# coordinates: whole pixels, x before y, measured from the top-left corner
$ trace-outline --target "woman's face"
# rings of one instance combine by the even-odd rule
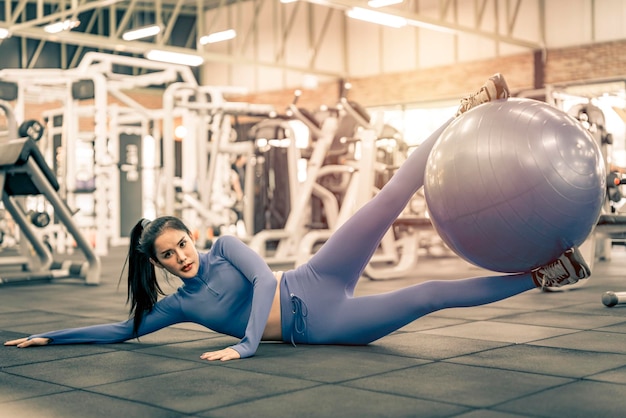
[[[150,261],[156,266],[164,269],[170,273],[184,279],[192,278],[198,273],[199,265],[199,259],[197,250],[191,237],[184,231],[169,228],[164,230],[162,234],[158,236],[154,243],[154,247],[157,259]]]

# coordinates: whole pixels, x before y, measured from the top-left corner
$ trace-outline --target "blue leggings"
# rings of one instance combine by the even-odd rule
[[[417,148],[376,196],[361,208],[339,228],[307,263],[284,273],[281,285],[281,305],[283,340],[294,343],[319,344],[367,344],[388,334],[425,315],[444,308],[475,306],[495,302],[534,288],[535,286],[529,273],[481,277],[458,280],[430,281],[382,294],[367,296],[353,297],[357,282],[386,232],[417,190],[423,186],[426,161],[435,142],[450,121],[448,121]]]

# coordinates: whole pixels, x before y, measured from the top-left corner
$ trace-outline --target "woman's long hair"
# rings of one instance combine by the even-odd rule
[[[134,316],[133,329],[133,336],[137,337],[139,328],[145,313],[150,312],[157,301],[159,296],[164,294],[157,280],[155,267],[149,260],[158,261],[154,246],[155,240],[167,229],[171,229],[183,231],[191,235],[190,231],[180,219],[170,216],[163,216],[151,221],[142,218],[133,228],[130,235],[130,244],[126,262],[128,269],[128,288],[127,303],[130,302],[130,315]]]

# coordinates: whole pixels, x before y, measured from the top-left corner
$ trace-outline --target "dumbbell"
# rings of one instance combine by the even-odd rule
[[[626,292],[620,292],[606,291],[602,296],[602,301],[605,306],[610,307],[616,306],[617,304],[626,303]]]
[[[33,141],[37,141],[43,137],[44,131],[44,126],[39,121],[35,120],[27,120],[20,125],[18,129],[18,135],[23,138],[23,137],[27,137],[33,140]]]
[[[28,215],[32,224],[37,227],[42,228],[43,228],[49,225],[51,220],[50,215],[46,212],[33,211],[29,211]]]

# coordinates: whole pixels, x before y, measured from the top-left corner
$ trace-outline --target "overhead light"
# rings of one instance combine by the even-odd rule
[[[9,37],[10,35],[10,33],[8,29],[4,28],[0,28],[0,39],[5,39]]]
[[[376,8],[388,6],[398,4],[403,2],[403,0],[369,0],[368,2],[368,6],[371,7]]]
[[[126,41],[131,41],[145,38],[157,35],[161,31],[161,27],[158,25],[149,25],[151,26],[146,26],[134,29],[127,31],[122,35],[122,39]]]
[[[407,20],[403,17],[377,11],[356,7],[355,7],[345,12],[348,17],[368,22],[396,28],[399,28],[407,25]]]
[[[452,34],[457,33],[457,31],[453,29],[446,27],[438,25],[410,19],[407,19],[407,24],[413,26],[440,32]]]
[[[279,1],[283,4],[293,3],[299,0],[281,0]]]
[[[44,28],[45,31],[52,34],[58,33],[76,28],[80,25],[80,21],[71,19],[65,19],[67,20],[57,22],[50,24],[46,25]]]
[[[236,37],[236,31],[232,29],[222,31],[203,36],[199,39],[199,43],[202,45],[224,41],[232,39]]]
[[[198,55],[182,53],[160,50],[150,50],[145,53],[145,57],[150,60],[170,63],[191,66],[197,66],[201,65],[205,61],[202,57]]]

